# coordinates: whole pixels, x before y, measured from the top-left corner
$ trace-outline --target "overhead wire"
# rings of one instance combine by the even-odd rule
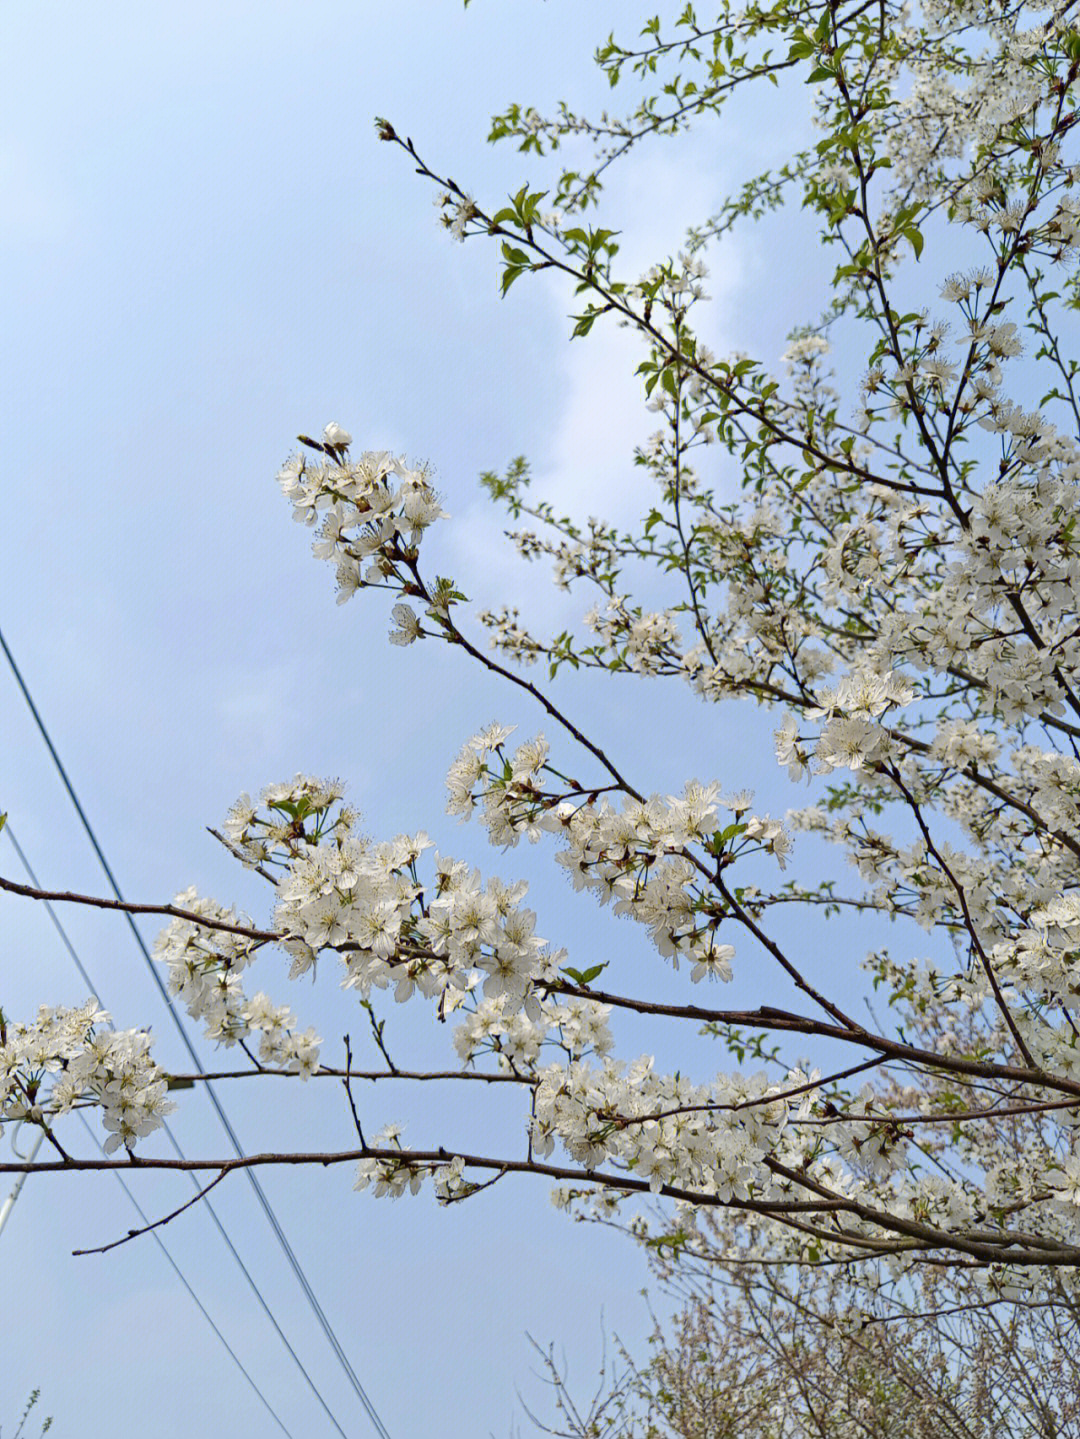
[[[257,1176],[251,1167],[244,1167],[243,1171],[286,1259],[347,1379],[380,1439],[390,1439],[390,1435],[354,1370],[278,1220]],[[118,883],[4,635],[0,630],[0,645],[65,789],[116,899],[121,903],[125,902]],[[131,913],[125,913],[124,918],[186,1050],[197,1071],[202,1069],[201,1062]],[[242,1160],[246,1155],[212,1083],[206,1080],[203,1087],[236,1156]],[[309,1383],[343,1439],[344,1433],[309,1378]],[[279,1335],[296,1357],[275,1322]]]
[[[290,1439],[294,1438],[228,1341],[194,1290],[166,1245],[156,1230],[150,1229],[150,1233],[161,1253],[217,1338],[278,1427]],[[122,1175],[116,1172],[115,1177],[144,1226],[149,1226],[151,1222]],[[104,1157],[104,1147],[83,1112],[79,1109],[78,1117]]]
[[[212,1203],[204,1199],[204,1206],[260,1305],[313,1392],[326,1411],[339,1433],[343,1433],[332,1413],[326,1406],[313,1381],[278,1324],[256,1282],[233,1245]],[[284,1432],[292,1437],[181,1272],[157,1231],[151,1230],[152,1236],[198,1307],[248,1382]],[[51,902],[44,900],[44,907],[61,941],[91,996],[100,1001],[101,992],[89,974]],[[2,831],[11,843],[30,882],[36,888],[41,888],[40,882],[8,819]],[[171,1127],[165,1119],[162,1126],[178,1159],[186,1157]],[[122,1176],[116,1172],[116,1178],[145,1223],[149,1221]],[[78,1111],[85,1127],[105,1153],[82,1112]],[[189,1175],[197,1192],[200,1185],[194,1175]]]

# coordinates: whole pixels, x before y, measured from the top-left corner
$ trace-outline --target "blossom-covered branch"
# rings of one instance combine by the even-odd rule
[[[254,1074],[481,1081],[521,1092],[522,1153],[505,1158],[402,1146],[393,1127],[369,1148],[259,1156],[253,1163],[357,1163],[359,1184],[393,1196],[431,1184],[449,1202],[518,1171],[561,1180],[560,1201],[606,1215],[645,1191],[672,1199],[676,1217],[716,1211],[734,1263],[860,1266],[897,1280],[919,1266],[972,1271],[989,1292],[1038,1295],[1070,1279],[1080,1256],[1080,599],[1080,431],[1076,386],[1080,156],[1075,154],[1080,44],[1073,4],[964,6],[785,2],[650,20],[630,45],[610,38],[597,60],[613,85],[640,89],[624,117],[512,106],[492,127],[537,165],[565,146],[593,155],[500,203],[479,203],[382,119],[377,128],[437,189],[438,214],[454,239],[496,246],[504,291],[540,272],[575,294],[574,337],[615,321],[638,339],[642,400],[659,428],[633,455],[653,489],[636,525],[564,514],[535,494],[523,458],[483,477],[520,557],[551,562],[559,589],[589,596],[579,618],[555,634],[534,632],[516,604],[470,613],[464,585],[428,565],[428,532],[447,521],[431,467],[354,443],[339,423],[301,441],[277,477],[295,518],[315,531],[314,554],[334,567],[339,603],[371,588],[391,593],[394,642],[423,662],[434,643],[532,700],[551,732],[516,738],[498,722],[467,738],[447,776],[449,814],[478,818],[511,872],[486,876],[418,834],[365,838],[339,784],[302,776],[237,801],[219,837],[273,889],[266,925],[188,890],[168,906],[106,906],[170,919],[155,948],[175,994],[215,1043],[247,1047]],[[644,274],[621,271],[616,227],[589,223],[611,169],[645,145],[712,121],[736,95],[795,84],[820,138],[738,190]],[[692,779],[671,795],[614,751],[554,688],[563,668],[685,682],[704,705],[737,698],[771,711],[777,763],[811,788],[809,802],[779,818],[756,806],[742,775]],[[0,1027],[0,1117],[55,1128],[70,1107],[95,1102],[136,1167],[169,1102],[145,1034],[112,1035],[92,1005]],[[836,261],[830,285],[793,322],[782,356],[715,355],[699,340],[710,245],[798,199]],[[742,1008],[667,998],[614,954],[597,964],[541,938],[512,860],[522,839],[547,849],[572,886],[640,925],[658,963],[692,986],[752,976],[755,999]],[[282,959],[292,979],[336,965],[341,986],[367,1010],[380,1069],[324,1067],[317,1034],[245,979]],[[620,1022],[628,1014],[707,1031],[727,1056],[721,1073],[663,1072],[649,1055],[622,1054]],[[450,1036],[461,1071],[391,1063],[378,1006],[386,999],[429,1006],[434,1037]],[[839,910],[860,914],[873,946],[863,971],[828,927]],[[846,894],[807,834],[835,845],[857,877]],[[33,898],[96,902],[3,882],[0,888]],[[828,949],[837,957],[825,980],[807,959]],[[805,917],[794,943],[783,921],[795,905]],[[78,1166],[63,1150],[40,1170]]]

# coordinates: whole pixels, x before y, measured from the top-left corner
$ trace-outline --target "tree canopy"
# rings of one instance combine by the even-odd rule
[[[252,1073],[353,1076],[322,1065],[318,1037],[285,1005],[249,988],[247,970],[337,973],[381,1038],[380,1005],[425,1004],[455,1053],[415,1079],[484,1094],[508,1085],[521,1092],[522,1143],[506,1153],[408,1147],[394,1124],[367,1133],[349,1096],[355,1139],[344,1151],[176,1161],[145,1151],[177,1083],[154,1064],[148,1032],[111,1030],[97,1005],[0,1018],[0,1106],[4,1119],[42,1126],[53,1154],[18,1168],[192,1167],[215,1184],[244,1164],[353,1162],[356,1187],[395,1197],[430,1184],[449,1203],[518,1172],[557,1181],[559,1202],[610,1210],[644,1193],[675,1200],[667,1245],[690,1247],[707,1212],[738,1259],[795,1266],[861,1266],[882,1285],[925,1265],[957,1271],[989,1297],[1060,1293],[1080,1263],[1080,1155],[1072,1140],[1080,1105],[1080,747],[1080,423],[1073,352],[1078,216],[1072,134],[1080,44],[1070,5],[782,3],[649,18],[629,49],[612,37],[596,57],[627,109],[595,118],[515,104],[493,122],[492,139],[518,145],[534,177],[504,203],[482,201],[432,166],[389,118],[376,131],[436,187],[440,216],[454,239],[497,246],[503,294],[538,271],[558,272],[576,296],[572,338],[620,322],[641,341],[641,392],[659,427],[634,458],[653,481],[652,502],[635,527],[563,515],[533,491],[524,459],[483,476],[520,555],[553,564],[555,584],[582,597],[581,622],[554,634],[513,605],[471,614],[470,576],[433,573],[427,532],[448,521],[431,468],[358,446],[338,422],[300,441],[277,478],[296,519],[315,529],[314,555],[334,565],[339,603],[372,588],[391,593],[394,645],[444,645],[533,697],[542,731],[522,737],[496,722],[465,741],[448,777],[449,813],[478,817],[496,850],[541,844],[577,888],[646,928],[657,957],[689,983],[679,1004],[621,982],[618,959],[581,968],[537,933],[509,852],[486,877],[416,835],[365,837],[339,783],[301,776],[236,801],[218,838],[272,887],[262,922],[190,890],[168,905],[131,906],[1,881],[8,891],[166,916],[156,950],[172,991],[219,1044],[242,1046]],[[688,683],[705,705],[741,697],[766,710],[779,764],[805,785],[784,820],[757,812],[743,776],[691,779],[673,796],[622,767],[554,683],[565,668]],[[601,225],[609,167],[716,118],[743,91],[759,106],[809,103],[807,142],[782,165],[751,177],[643,275],[621,273],[618,231]],[[830,285],[795,314],[780,373],[754,354],[715,355],[699,340],[710,257],[729,234],[787,214],[800,237],[806,212],[835,262]],[[707,1030],[724,1056],[720,1073],[667,1072],[616,1045],[625,1012]],[[864,977],[878,1008],[853,1007],[863,956],[836,950],[833,984],[814,979],[806,956],[831,950],[830,921],[849,911],[876,922]],[[99,1106],[113,1160],[74,1160],[62,1146],[65,1111]],[[741,965],[757,976],[758,1004],[725,1009],[722,986]],[[850,880],[830,874],[816,836],[852,861]],[[801,914],[798,947],[780,931],[790,912]]]

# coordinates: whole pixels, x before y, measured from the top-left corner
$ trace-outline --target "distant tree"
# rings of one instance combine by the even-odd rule
[[[854,1439],[1075,1439],[1080,1433],[1080,1311],[1070,1285],[1051,1282],[1040,1297],[992,1306],[973,1275],[923,1265],[915,1278],[880,1284],[869,1266],[829,1265],[787,1269],[732,1259],[729,1229],[706,1216],[676,1246],[638,1234],[650,1245],[654,1271],[678,1306],[674,1319],[655,1326],[648,1357],[639,1364],[617,1343],[594,1388],[583,1398],[553,1346],[539,1352],[549,1403],[526,1402],[528,1416],[540,1431],[570,1439]]]

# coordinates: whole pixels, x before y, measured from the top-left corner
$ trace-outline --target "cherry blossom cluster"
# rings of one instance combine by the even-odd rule
[[[110,1154],[123,1146],[130,1151],[138,1140],[157,1130],[175,1106],[167,1097],[167,1079],[150,1057],[151,1036],[138,1030],[118,1031],[111,1027],[109,1015],[92,999],[80,1008],[50,1008],[42,1006],[35,1021],[25,1024],[6,1020],[0,1012],[0,1122],[23,1121],[40,1125],[51,1133],[51,1120],[81,1104],[100,1106],[102,1122],[108,1134],[103,1148]]]
[[[414,557],[426,529],[444,515],[426,468],[411,468],[385,451],[366,451],[355,461],[348,456],[351,436],[334,422],[325,428],[321,441],[303,442],[324,458],[314,463],[302,452],[292,457],[278,474],[279,484],[293,507],[294,519],[311,526],[319,525],[313,553],[336,566],[339,604],[347,600],[363,585],[383,585],[399,564]]]
[[[357,813],[341,803],[342,786],[300,775],[291,781],[266,788],[257,804],[244,794],[232,809],[225,828],[237,856],[272,879],[276,893],[272,930],[255,939],[231,932],[230,927],[251,928],[245,918],[189,891],[177,897],[177,906],[194,917],[173,919],[158,941],[156,956],[170,966],[170,984],[218,1042],[231,1043],[261,1029],[264,1063],[308,1073],[317,1062],[317,1039],[296,1032],[290,1011],[274,1008],[263,995],[245,999],[238,975],[268,938],[289,954],[291,979],[314,970],[320,952],[335,951],[343,968],[341,984],[367,1001],[375,991],[392,988],[398,1003],[418,994],[434,1002],[442,1018],[461,1008],[463,1018],[453,1040],[463,1060],[491,1051],[504,1066],[531,1065],[544,1044],[553,1044],[570,1056],[605,1052],[611,1045],[606,1008],[587,1000],[546,998],[543,990],[558,979],[563,952],[553,953],[535,931],[535,914],[521,905],[528,886],[488,880],[460,861],[435,855],[433,879],[424,885],[418,862],[432,844],[424,833],[376,843],[356,832]],[[196,915],[216,922],[218,927],[201,926]]]
[[[260,1062],[267,1068],[281,1069],[307,1078],[318,1066],[320,1040],[311,1028],[300,1032],[294,1013],[286,1006],[275,1006],[265,993],[259,992],[249,998],[244,991],[240,972],[254,960],[258,943],[221,929],[209,929],[192,919],[176,919],[159,935],[154,948],[154,958],[168,967],[168,989],[182,1001],[191,1017],[204,1023],[206,1038],[228,1047],[258,1034]],[[244,924],[245,918],[202,897],[193,888],[176,895],[175,906],[194,915],[202,916],[226,925]]]
[[[601,1067],[583,1063],[548,1068],[541,1073],[531,1126],[535,1152],[550,1155],[556,1141],[584,1168],[595,1169],[609,1163],[647,1181],[654,1192],[666,1185],[720,1198],[749,1200],[751,1194],[764,1195],[771,1187],[762,1183],[761,1160],[778,1147],[787,1117],[787,1104],[770,1096],[783,1092],[783,1082],[770,1086],[766,1074],[721,1076],[710,1085],[695,1085],[683,1076],[656,1076],[649,1058],[628,1065],[610,1059]]]
[[[591,888],[601,901],[649,928],[656,949],[677,967],[681,955],[691,963],[691,978],[730,979],[734,945],[717,940],[723,911],[706,902],[701,858],[691,857],[691,848],[713,844],[721,803],[740,816],[750,804],[743,796],[723,803],[718,784],[689,783],[683,796],[642,800],[625,797],[621,811],[596,796],[574,801],[544,787],[542,774],[547,766],[548,744],[542,735],[517,747],[509,756],[502,751],[511,730],[493,725],[465,745],[448,776],[449,813],[467,814],[479,803],[492,844],[515,846],[523,834],[535,843],[544,831],[556,835],[566,846],[555,858],[567,871],[575,889]],[[738,835],[759,843],[782,860],[789,842],[779,822],[750,817],[733,825],[729,841]]]
[[[741,837],[727,839],[711,814],[701,832],[669,837],[662,802],[626,795],[625,787],[568,783],[550,764],[545,743],[507,752],[501,737],[468,745],[451,774],[451,810],[480,809],[491,839],[506,848],[524,835],[561,834],[563,861],[577,884],[654,923],[661,949],[724,922],[729,931],[795,898],[825,914],[846,904],[909,920],[957,947],[958,974],[916,962],[873,961],[925,1052],[973,1063],[986,1054],[1018,1073],[1075,1076],[1071,970],[1075,939],[1066,923],[1079,853],[1075,370],[1048,320],[1060,297],[1042,279],[1042,263],[1060,262],[1075,239],[1077,173],[1066,153],[1080,48],[1065,9],[924,7],[917,19],[898,13],[886,53],[873,25],[836,11],[790,33],[789,60],[806,59],[826,139],[783,171],[750,184],[693,242],[759,216],[786,185],[821,215],[844,256],[826,322],[795,330],[784,357],[790,385],[745,356],[717,360],[687,330],[685,308],[652,271],[649,286],[619,286],[610,270],[584,272],[621,322],[648,328],[651,358],[642,366],[651,407],[668,422],[639,456],[660,491],[645,523],[622,533],[594,519],[583,527],[525,494],[523,466],[489,486],[517,518],[536,522],[514,533],[520,554],[554,562],[557,583],[594,585],[602,594],[584,619],[582,638],[531,632],[515,608],[482,616],[497,650],[513,660],[685,678],[707,700],[738,694],[785,708],[776,755],[794,777],[828,781],[827,800],[792,817],[844,847],[866,887],[849,896],[795,881],[783,892],[742,885],[742,913],[724,903],[726,865],[769,822],[736,814]],[[809,1101],[826,1135],[807,1170],[793,1147],[792,1166],[849,1197],[874,1194],[892,1215],[952,1228],[978,1223],[987,1202],[1039,1211],[1040,1233],[1075,1243],[1072,1220],[1051,1217],[1070,1172],[1068,1104],[1002,1156],[993,1123],[953,1140],[958,1159],[947,1178],[923,1168],[922,1152],[944,1153],[931,1127],[914,1146],[900,1119],[904,1105],[930,1120],[945,1101],[935,1081],[902,1095],[885,1081],[846,1096],[833,1113]],[[972,243],[971,261],[946,279],[940,297],[961,314],[954,336],[947,321],[892,301],[890,287],[907,253],[919,257],[934,224],[923,212],[949,203],[948,220]],[[570,134],[591,134],[608,161],[650,129],[676,133],[678,110],[590,126],[565,109],[551,122],[530,107],[512,107],[495,127],[530,151]],[[824,364],[843,322],[871,319],[863,403],[850,421]],[[771,43],[777,17],[723,11],[715,36],[742,84],[771,75],[752,42]],[[681,49],[656,23],[641,50],[603,49],[601,63],[616,81],[626,67],[645,77],[677,53],[684,62],[705,35],[690,12],[673,26],[686,31]],[[685,462],[705,432],[739,461],[746,503],[722,502]],[[684,115],[719,107],[727,82],[695,86],[682,73],[663,92]],[[628,573],[643,561],[677,577],[682,592],[669,602],[635,598]],[[1037,406],[1004,386],[1028,385],[1019,358],[1049,376]],[[564,174],[560,199],[595,200],[600,182]],[[604,1110],[598,1073],[590,1067],[595,1120]],[[1016,1100],[1053,1105],[1046,1089],[1018,1092]],[[960,25],[986,45],[952,43]],[[895,833],[877,817],[902,811]],[[620,809],[601,795],[624,787]]]
[[[407,1193],[415,1195],[420,1192],[425,1180],[431,1180],[437,1198],[444,1203],[466,1197],[476,1187],[464,1178],[464,1162],[461,1156],[447,1157],[434,1162],[419,1163],[409,1158],[401,1143],[401,1127],[392,1124],[383,1127],[373,1138],[373,1147],[382,1150],[398,1150],[403,1157],[369,1157],[359,1161],[354,1189],[361,1191],[371,1187],[375,1197],[398,1198]]]
[[[894,756],[895,748],[890,729],[880,721],[887,711],[911,704],[915,689],[905,676],[893,672],[883,675],[863,671],[842,677],[835,689],[821,690],[815,696],[817,703],[803,711],[807,720],[825,719],[826,723],[812,742],[800,737],[798,722],[790,713],[776,735],[777,762],[787,767],[793,779],[799,779],[811,764],[816,772],[825,774],[842,767],[856,771],[868,766],[881,765]]]

